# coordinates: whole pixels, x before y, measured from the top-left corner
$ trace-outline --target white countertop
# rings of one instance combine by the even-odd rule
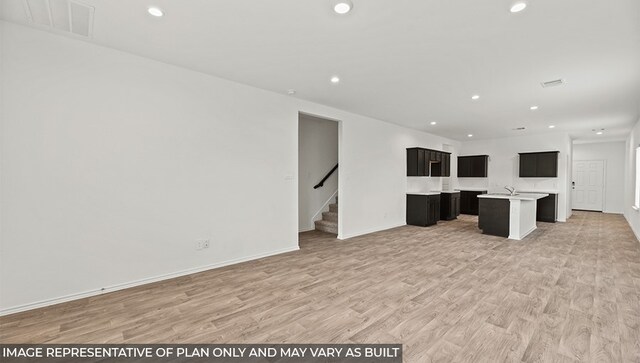
[[[412,195],[439,195],[442,193],[438,191],[429,191],[427,192],[408,192],[405,194]]]
[[[515,195],[501,194],[486,194],[478,195],[478,198],[489,198],[497,199],[520,200],[535,200],[543,198],[548,196],[550,194],[540,193],[524,193]]]
[[[457,191],[474,191],[487,192],[488,190],[488,188],[458,188],[454,190]]]
[[[557,190],[536,190],[526,189],[522,190],[516,189],[516,192],[521,193],[533,193],[552,194],[558,194],[561,193]]]
[[[456,193],[460,193],[460,191],[459,190],[456,190],[452,191],[441,191],[441,193],[451,194]]]

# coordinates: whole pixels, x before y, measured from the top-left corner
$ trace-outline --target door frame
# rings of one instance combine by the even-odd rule
[[[337,239],[342,241],[343,231],[343,216],[342,209],[344,198],[343,188],[344,178],[339,177],[341,169],[343,169],[342,164],[343,140],[343,121],[334,117],[328,116],[323,114],[305,111],[298,109],[296,116],[296,150],[299,150],[298,148],[300,140],[298,131],[300,116],[303,115],[321,119],[328,121],[336,122],[338,127],[338,168],[336,172],[338,176],[338,187],[337,194],[341,200],[338,204],[338,228]],[[296,151],[296,166],[297,170],[296,181],[296,191],[295,195],[296,203],[296,218],[298,218],[300,212],[299,210],[298,189],[300,177],[300,171],[297,167],[298,163],[299,152]],[[297,239],[299,246],[299,233],[296,233]],[[296,226],[298,224],[296,219]]]
[[[604,213],[605,208],[606,204],[606,187],[607,165],[606,160],[602,159],[585,159],[587,160],[577,159],[579,160],[574,159],[572,162],[572,167],[571,184],[572,188],[571,203],[571,210],[584,211],[599,212]],[[580,209],[574,208],[573,204],[575,200],[573,193],[574,189],[573,181],[573,172],[575,172],[575,162],[587,162],[589,161],[598,161],[603,163],[602,180],[602,203],[601,210],[599,211]]]

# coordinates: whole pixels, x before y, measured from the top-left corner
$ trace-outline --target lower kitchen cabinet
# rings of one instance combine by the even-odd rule
[[[558,194],[549,194],[549,196],[537,200],[537,205],[536,220],[538,221],[555,223],[557,219]]]
[[[460,214],[477,215],[479,214],[479,202],[478,195],[485,194],[488,192],[486,191],[474,191],[460,190]]]
[[[460,192],[446,193],[442,192],[440,200],[440,220],[451,220],[456,219],[460,212]]]
[[[406,222],[408,225],[423,226],[428,226],[436,224],[439,219],[440,221],[440,194],[429,195],[425,194],[407,194],[406,213]]]

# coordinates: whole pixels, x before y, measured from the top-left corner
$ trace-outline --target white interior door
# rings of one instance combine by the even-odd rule
[[[582,210],[603,211],[604,161],[600,160],[589,160],[585,161],[573,161],[573,189],[572,208]]]

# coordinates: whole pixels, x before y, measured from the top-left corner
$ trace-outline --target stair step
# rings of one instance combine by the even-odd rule
[[[338,234],[338,224],[339,223],[330,221],[322,220],[318,220],[320,221],[315,221],[315,226],[316,230],[317,230],[334,234]]]
[[[338,210],[338,204],[336,203],[332,204],[329,204],[329,211],[332,212],[336,212],[337,214]]]
[[[336,212],[323,212],[322,215],[322,220],[334,222],[338,222],[338,213]]]

